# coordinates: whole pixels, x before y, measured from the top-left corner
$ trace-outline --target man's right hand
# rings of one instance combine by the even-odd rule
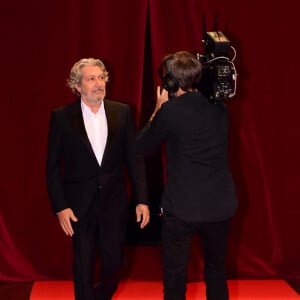
[[[160,89],[162,88],[159,86],[157,86],[157,96],[156,105],[154,111],[151,116],[149,120],[151,122],[154,117],[156,113],[160,108],[162,104],[169,100],[168,97],[168,91],[164,89]]]
[[[78,220],[71,209],[69,208],[62,210],[57,213],[57,216],[61,227],[67,236],[72,236],[74,233],[70,220],[74,221],[72,222],[77,222]]]

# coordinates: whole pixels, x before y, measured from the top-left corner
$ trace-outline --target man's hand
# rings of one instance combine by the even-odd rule
[[[136,207],[136,220],[137,222],[141,222],[140,226],[141,230],[143,228],[149,223],[150,219],[150,214],[149,210],[148,205],[142,204],[138,204]]]
[[[74,221],[72,222],[77,222],[78,220],[75,216],[73,212],[70,208],[69,208],[62,210],[57,213],[57,216],[61,227],[67,236],[72,236],[74,233],[70,220]]]
[[[156,113],[160,108],[162,104],[169,100],[168,97],[168,91],[164,89],[162,89],[162,91],[160,86],[157,86],[157,96],[156,105],[154,111],[151,116],[149,121],[152,121]]]
[[[156,110],[158,110],[161,106],[162,104],[169,100],[168,97],[168,91],[166,89],[162,89],[162,91],[160,86],[157,86],[157,93]]]

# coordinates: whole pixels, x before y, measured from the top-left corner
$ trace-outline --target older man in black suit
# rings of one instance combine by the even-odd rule
[[[47,167],[47,186],[53,211],[57,216],[62,229],[67,236],[72,236],[74,252],[74,284],[76,300],[110,300],[117,288],[122,261],[128,211],[128,203],[127,174],[131,185],[132,196],[136,202],[136,219],[142,229],[148,224],[150,216],[148,206],[144,161],[136,154],[135,129],[132,115],[128,105],[104,99],[106,94],[106,84],[108,80],[108,73],[102,60],[90,58],[81,60],[74,64],[69,77],[68,83],[72,90],[81,97],[76,102],[54,110],[51,116],[48,144]],[[99,252],[101,261],[100,283],[95,286],[94,278],[97,248]]]

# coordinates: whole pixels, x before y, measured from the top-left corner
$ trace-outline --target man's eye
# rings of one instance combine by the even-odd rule
[[[87,80],[91,81],[95,79],[94,78],[90,78]]]

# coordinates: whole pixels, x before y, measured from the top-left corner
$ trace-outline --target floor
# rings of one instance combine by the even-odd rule
[[[300,300],[300,281],[270,280],[229,280],[228,282],[230,293],[230,300],[258,300],[262,299],[277,300]],[[73,285],[71,281],[40,281],[38,282],[0,283],[0,300],[73,300]],[[142,300],[140,299],[151,300],[162,299],[162,286],[160,281],[151,281],[123,280],[116,295],[114,296],[113,300]],[[187,300],[205,300],[204,291],[205,291],[203,282],[188,283]]]
[[[148,246],[144,247],[128,247],[128,252],[126,255],[126,261],[124,269],[124,276],[118,291],[113,300],[155,300],[162,299],[162,284],[161,279],[163,275],[159,272],[161,263],[159,260],[160,256],[160,248],[155,246],[153,247]],[[277,300],[300,300],[300,278],[291,280],[229,280],[230,300],[257,300],[262,299]],[[73,300],[73,285],[71,281],[37,281],[33,282],[0,282],[0,300]],[[205,289],[202,281],[188,283],[187,300],[204,300]],[[144,264],[147,260],[147,272],[142,267]]]

